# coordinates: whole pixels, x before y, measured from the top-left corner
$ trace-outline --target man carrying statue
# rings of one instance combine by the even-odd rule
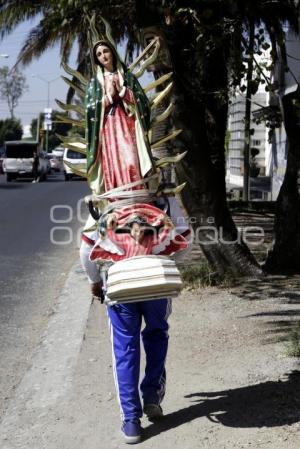
[[[136,78],[121,61],[114,46],[107,40],[99,40],[92,48],[93,61],[97,69],[94,76],[87,85],[85,101],[87,160],[87,178],[94,196],[102,198],[101,216],[98,225],[90,216],[83,233],[80,254],[82,264],[87,274],[93,295],[103,300],[102,274],[95,261],[114,262],[139,255],[172,255],[188,246],[187,238],[190,229],[185,225],[178,232],[171,219],[182,215],[174,196],[169,201],[168,213],[164,210],[165,202],[148,194],[158,189],[158,175],[148,139],[151,112],[149,100]],[[157,300],[117,304],[107,307],[113,353],[114,379],[121,412],[122,427],[125,443],[134,444],[141,441],[142,435],[140,420],[144,412],[149,419],[154,421],[163,417],[161,405],[165,393],[166,379],[165,365],[168,346],[168,318],[171,312],[171,299],[163,297]],[[140,358],[140,337],[142,340],[146,356],[146,365],[144,378],[139,386]],[[142,319],[146,324],[141,332]],[[122,195],[125,189],[128,197]]]

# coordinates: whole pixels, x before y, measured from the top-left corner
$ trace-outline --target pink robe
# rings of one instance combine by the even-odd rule
[[[107,102],[104,118],[102,132],[100,150],[100,154],[104,179],[105,192],[110,190],[142,179],[140,168],[135,131],[135,120],[134,115],[128,116],[124,109],[123,102],[134,104],[134,96],[130,89],[126,88],[124,97],[120,98],[118,94],[114,97],[114,104],[112,105]],[[108,91],[108,86],[112,81],[113,77],[105,76],[105,90]],[[139,185],[133,189],[143,189],[144,185]]]

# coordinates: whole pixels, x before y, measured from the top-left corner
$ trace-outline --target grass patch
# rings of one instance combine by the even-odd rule
[[[184,288],[193,289],[201,288],[202,287],[219,286],[223,288],[228,288],[234,286],[236,282],[236,279],[229,275],[224,276],[220,276],[217,272],[213,271],[208,263],[199,263],[199,265],[181,269],[181,272]]]
[[[287,344],[288,348],[288,355],[292,357],[300,357],[300,323],[298,320],[297,322],[293,324],[289,333],[288,338]]]

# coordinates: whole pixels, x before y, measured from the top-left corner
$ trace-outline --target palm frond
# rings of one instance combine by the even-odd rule
[[[173,74],[173,72],[170,72],[162,76],[156,80],[147,85],[144,89],[144,90],[146,93],[160,85],[171,78]]]
[[[147,67],[155,61],[158,55],[160,47],[160,42],[161,41],[157,40],[157,43],[152,54],[148,57],[137,72],[135,72],[135,76],[138,78],[142,76],[144,73]]]
[[[77,72],[85,74],[89,73],[90,76],[92,74],[90,70],[91,66],[90,62],[89,64],[89,59],[90,58],[86,57],[82,59],[81,60],[76,69],[76,73]],[[75,91],[71,86],[68,90],[66,98],[66,103],[71,103],[73,98],[74,98],[75,92]],[[85,51],[82,49],[80,51],[79,49],[78,59],[80,54]],[[74,78],[72,80],[76,85],[76,79]]]
[[[53,123],[57,122],[58,123],[68,123],[85,129],[85,121],[83,120],[78,120],[67,117],[60,114],[56,114],[56,120],[53,120]]]
[[[60,52],[62,63],[66,63],[69,60],[73,45],[76,35],[74,32],[74,29],[70,28],[70,26],[66,27],[64,27],[64,32],[61,36],[60,41]]]
[[[168,118],[171,114],[173,110],[174,106],[173,102],[172,104],[171,102],[166,109],[165,110],[165,111],[160,114],[156,115],[151,121],[150,127],[152,128],[152,127]]]
[[[176,130],[171,133],[165,137],[159,140],[152,144],[151,143],[151,148],[152,150],[157,148],[161,146],[168,141],[173,139],[177,137],[182,131],[181,128],[180,130]]]
[[[66,143],[74,143],[72,144],[78,143],[82,144],[84,146],[86,145],[86,141],[83,137],[79,136],[65,136],[58,134],[55,135],[65,144]]]
[[[16,26],[25,21],[33,18],[41,14],[45,11],[45,2],[40,1],[34,2],[28,2],[10,1],[8,2],[2,2],[0,8],[0,39],[2,39],[13,31]]]
[[[90,39],[92,43],[92,45],[90,48],[92,49],[94,44],[99,40],[104,38],[97,28],[96,23],[96,16],[95,11],[89,19],[90,28],[89,31]]]
[[[78,167],[73,164],[69,162],[64,160],[64,164],[68,166],[72,171],[72,172],[78,176],[85,178],[87,178],[87,174],[85,169],[85,171],[78,169]]]
[[[159,39],[158,37],[155,37],[143,51],[133,62],[129,67],[129,71],[133,71],[134,68],[143,60],[145,56],[156,44]]]
[[[162,187],[158,190],[158,194],[165,195],[167,196],[179,194],[184,188],[186,186],[187,182],[185,182],[177,186],[171,187],[164,187],[162,184]]]
[[[162,158],[156,161],[155,162],[156,167],[159,168],[163,168],[171,164],[175,164],[179,162],[186,156],[187,152],[188,151],[186,151],[182,153],[174,156],[170,156]]]
[[[75,78],[84,86],[86,86],[88,83],[88,79],[81,74],[78,70],[72,69],[68,64],[63,62],[62,65],[63,68],[65,72],[69,73],[68,74],[73,76],[73,78]]]
[[[85,91],[82,89],[76,84],[74,82],[63,76],[62,77],[62,78],[68,85],[74,89],[79,96],[83,98],[85,95]]]
[[[170,92],[172,88],[173,84],[173,82],[170,82],[164,90],[160,92],[152,99],[151,104],[151,109],[153,109],[157,107],[164,99]]]
[[[76,112],[82,115],[83,117],[84,113],[84,109],[82,106],[73,104],[66,104],[57,99],[55,99],[56,102],[59,107],[65,111],[70,112]]]
[[[81,154],[87,155],[86,145],[84,145],[78,142],[72,143],[66,143],[65,141],[64,146],[65,147],[71,149]]]
[[[111,31],[111,27],[109,23],[105,20],[103,16],[100,16],[101,19],[105,26],[105,31],[106,37],[112,45],[116,48],[116,43],[113,38],[112,35]]]

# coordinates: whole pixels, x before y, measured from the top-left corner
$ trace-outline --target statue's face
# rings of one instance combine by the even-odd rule
[[[131,235],[135,241],[139,242],[143,239],[144,235],[144,231],[142,227],[139,224],[135,223],[134,222],[131,228]]]
[[[113,55],[111,49],[108,47],[103,45],[99,45],[96,50],[96,56],[99,62],[102,66],[108,70],[111,70],[113,67]]]

